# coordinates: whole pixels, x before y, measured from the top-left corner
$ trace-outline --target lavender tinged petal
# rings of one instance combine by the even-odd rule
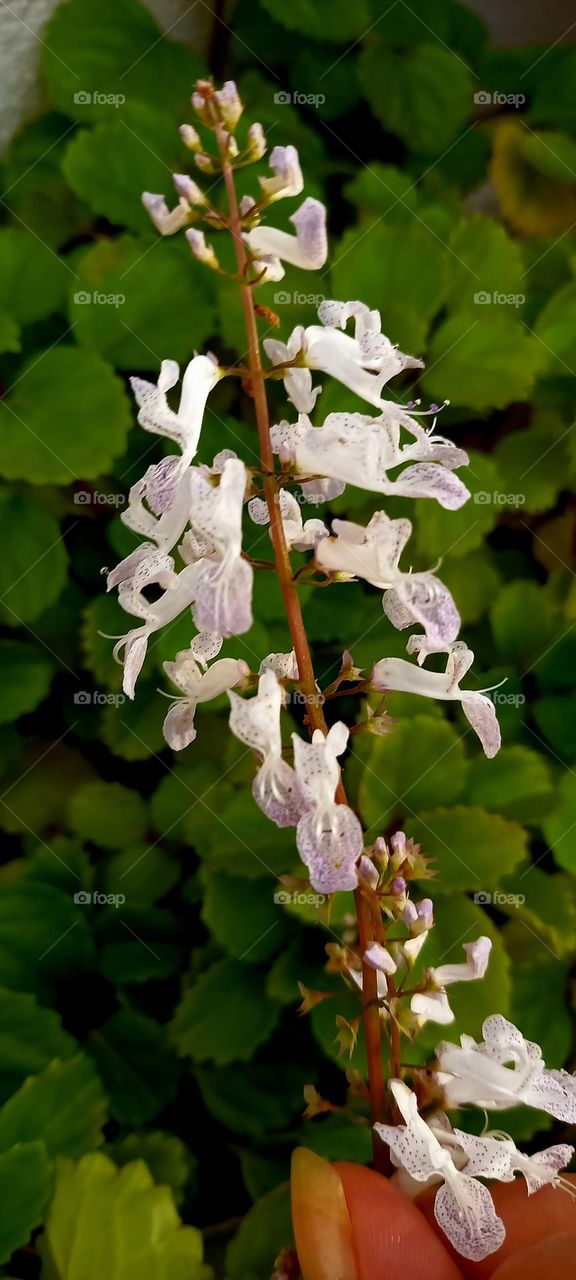
[[[302,861],[309,867],[311,884],[318,891],[324,893],[354,889],[358,882],[358,872],[355,864],[362,851],[363,839],[361,824],[349,806],[332,804],[323,806],[321,812],[315,807],[301,817],[297,825],[296,842]]]

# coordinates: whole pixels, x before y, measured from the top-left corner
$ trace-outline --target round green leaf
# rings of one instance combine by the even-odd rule
[[[112,1158],[117,1166],[122,1167],[133,1160],[144,1160],[155,1182],[160,1185],[171,1187],[177,1205],[183,1197],[183,1191],[193,1176],[197,1162],[195,1158],[182,1141],[172,1133],[158,1131],[149,1133],[133,1133],[106,1148],[106,1154]]]
[[[116,1120],[129,1125],[140,1125],[150,1122],[175,1097],[180,1073],[179,1063],[168,1042],[165,1030],[155,1021],[129,1009],[122,1009],[89,1036],[88,1049],[95,1060],[110,1101],[110,1109]]]
[[[11,479],[22,478],[37,484],[68,483],[79,478],[91,479],[105,471],[123,450],[131,420],[126,392],[110,367],[95,352],[60,346],[49,351],[40,359],[36,357],[25,368],[14,390],[0,405],[0,473]]]
[[[478,304],[478,317],[466,313],[453,316],[445,321],[433,335],[427,355],[429,371],[423,371],[422,384],[430,398],[446,400],[481,411],[504,407],[513,401],[528,399],[536,377],[543,367],[543,347],[515,319],[495,312],[497,307]]]
[[[572,376],[576,359],[576,341],[574,335],[576,324],[576,283],[569,283],[551,296],[538,317],[535,327],[535,332],[544,345],[544,356],[548,372],[557,376]]]
[[[220,944],[235,957],[251,963],[259,963],[268,959],[278,951],[288,931],[288,923],[280,905],[274,901],[275,882],[271,879],[248,880],[219,872],[206,877],[206,888],[202,913],[203,920]]]
[[[522,284],[523,260],[520,246],[508,236],[504,228],[492,219],[475,214],[459,223],[450,238],[451,255],[448,263],[449,283],[447,306],[452,311],[470,311],[474,313],[478,305],[475,296],[479,294],[507,296],[514,294],[519,298],[526,286]]]
[[[380,308],[386,300],[384,329],[391,339],[412,355],[422,350],[430,319],[441,307],[445,296],[447,251],[437,238],[418,224],[411,222],[406,225],[378,224],[362,236],[356,228],[347,231],[336,247],[332,257],[331,274],[334,296],[342,298],[359,296],[370,306]],[[374,261],[378,262],[378,272],[374,271]]]
[[[71,295],[70,312],[77,339],[82,346],[93,348],[118,368],[129,369],[157,368],[165,355],[181,361],[190,358],[195,348],[201,346],[213,331],[215,314],[208,292],[207,277],[196,268],[185,244],[173,242],[156,246],[153,271],[149,256],[153,242],[123,237],[114,240],[99,240],[78,263],[78,277]],[[182,324],[182,315],[187,316],[187,324]]]
[[[51,1161],[43,1143],[39,1141],[15,1145],[10,1151],[0,1154],[0,1192],[3,1208],[0,1229],[0,1263],[7,1262],[15,1250],[27,1245],[34,1229],[40,1225],[44,1211],[50,1197],[52,1185]]]
[[[562,774],[559,785],[559,804],[552,814],[547,817],[542,824],[545,836],[554,854],[555,861],[572,874],[576,874],[576,842],[575,838],[576,818],[576,778],[572,772]]]
[[[262,6],[274,20],[291,31],[323,41],[350,42],[360,38],[370,26],[370,14],[367,0],[360,0],[352,6],[345,0],[334,0],[330,9],[329,21],[326,21],[326,15],[310,0],[293,0],[288,6],[281,0],[261,0]]]
[[[511,434],[501,440],[495,451],[495,460],[502,478],[504,493],[517,493],[521,499],[519,509],[530,513],[539,514],[554,506],[559,493],[566,487],[569,462],[566,440],[561,437],[551,441],[549,431],[534,429]]]
[[[18,641],[0,640],[0,723],[11,723],[21,715],[34,709],[48,694],[54,673],[54,661],[42,649]]]
[[[122,110],[126,103],[141,99],[149,102],[151,91],[159,107],[172,106],[184,110],[193,83],[204,69],[192,50],[165,38],[153,15],[136,0],[123,0],[120,7],[112,0],[68,0],[59,6],[43,33],[42,50],[44,68],[53,99],[65,114],[81,121],[99,120]]]
[[[471,493],[471,498],[458,511],[446,511],[437,502],[423,501],[416,503],[415,516],[417,548],[428,564],[431,559],[446,556],[449,573],[452,558],[463,556],[483,543],[486,535],[495,525],[502,510],[498,498],[502,491],[502,484],[495,463],[490,456],[469,450],[470,465],[459,473]]]
[[[374,835],[381,833],[393,819],[403,814],[417,812],[427,808],[439,798],[449,803],[457,799],[463,788],[467,768],[462,741],[456,727],[443,720],[437,720],[422,714],[417,714],[396,724],[393,732],[385,738],[371,739],[372,745],[360,784],[359,801],[362,817]]]
[[[412,151],[439,156],[447,148],[470,114],[473,104],[473,84],[470,71],[460,58],[437,43],[421,43],[401,53],[373,37],[366,45],[360,59],[360,78],[373,111],[387,131],[398,135]],[[426,38],[427,33],[424,27],[421,34]]]
[[[63,539],[58,524],[50,512],[25,493],[4,491],[0,492],[0,541],[4,549],[0,566],[0,615],[7,625],[16,626],[22,621],[32,621],[59,597],[66,579],[67,556]]]
[[[280,1017],[281,1005],[265,996],[263,974],[257,970],[235,961],[223,960],[201,975],[186,992],[176,1011],[172,1026],[172,1037],[181,1055],[188,1055],[198,1062],[212,1061],[223,1067],[232,1061],[248,1061],[258,1047],[269,1039]]]
[[[145,834],[147,823],[147,809],[144,801],[137,791],[131,790],[117,783],[94,782],[82,787],[74,794],[69,807],[70,822],[74,831],[88,840],[104,848],[121,849],[127,844],[139,842]]]
[[[106,1100],[92,1061],[82,1053],[67,1062],[54,1061],[42,1072],[29,1078],[0,1110],[0,1151],[6,1151],[16,1143],[41,1140],[51,1156],[66,1155],[76,1158],[104,1142],[102,1129],[107,1120]]]
[[[471,761],[466,790],[466,798],[469,803],[527,823],[536,820],[548,811],[553,802],[552,781],[548,764],[544,757],[536,751],[523,745],[502,746],[495,764],[481,754]]]
[[[0,230],[0,295],[7,310],[16,322],[25,325],[44,318],[60,308],[64,301],[67,282],[73,274],[62,259],[38,237],[19,227],[9,227]]]
[[[540,656],[547,648],[554,631],[554,620],[546,590],[533,581],[519,579],[503,586],[495,599],[490,613],[492,629],[501,660],[521,664],[530,664],[531,660]]]
[[[69,1059],[77,1052],[77,1044],[62,1028],[58,1015],[53,1011],[39,1006],[33,995],[0,988],[0,1102],[4,1102],[16,1091],[26,1078],[44,1070],[54,1058]]]
[[[472,890],[480,903],[485,902],[504,875],[508,875],[526,860],[528,851],[527,834],[518,824],[478,808],[458,805],[453,808],[441,808],[425,811],[419,817],[408,819],[405,825],[406,832],[422,845],[428,855],[436,859],[437,879],[434,886],[435,894],[451,893],[456,889]]]

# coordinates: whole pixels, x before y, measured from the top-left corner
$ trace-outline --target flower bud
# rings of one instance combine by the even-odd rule
[[[211,245],[207,245],[203,231],[193,228],[189,228],[186,232],[186,238],[193,254],[196,259],[215,270],[219,269],[220,264]]]
[[[173,178],[174,186],[178,195],[187,201],[189,205],[205,205],[207,201],[206,197],[199,187],[189,175],[183,174],[173,174]]]
[[[249,159],[254,162],[262,159],[266,151],[267,147],[266,141],[262,125],[256,121],[250,127],[248,131],[247,148]]]
[[[201,139],[196,129],[191,124],[182,124],[179,129],[180,135],[185,145],[192,151],[200,151],[202,147]]]

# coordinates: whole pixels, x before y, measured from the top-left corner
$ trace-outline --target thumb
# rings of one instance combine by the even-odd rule
[[[303,1280],[408,1280],[462,1280],[462,1274],[415,1205],[389,1180],[369,1169],[349,1163],[331,1164],[307,1149],[301,1148],[294,1153],[292,1165],[292,1210],[296,1247]]]

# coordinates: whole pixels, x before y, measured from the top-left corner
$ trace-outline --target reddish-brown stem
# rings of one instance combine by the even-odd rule
[[[242,236],[240,215],[237,201],[233,171],[227,160],[225,129],[219,124],[216,131],[228,201],[231,234],[233,238],[239,276],[247,282],[241,286],[242,304],[247,336],[251,388],[254,401],[264,479],[263,484],[270,520],[270,527],[277,571],[299,673],[300,686],[307,699],[307,721],[311,731],[318,729],[326,735],[327,727],[318,692],[313,663],[282,521],[270,434],[270,424],[264,374],[262,366],[253,291],[248,281],[248,260]],[[368,965],[363,965],[363,1016],[368,1066],[368,1076],[372,1123],[383,1120],[386,1113],[386,1099],[382,1065],[381,1026],[378,1005],[377,972]],[[354,893],[362,955],[374,939],[371,911],[361,889]],[[384,1147],[373,1130],[374,1166],[382,1172],[388,1172],[388,1163]],[[337,793],[338,803],[347,803],[343,782],[340,778]]]

